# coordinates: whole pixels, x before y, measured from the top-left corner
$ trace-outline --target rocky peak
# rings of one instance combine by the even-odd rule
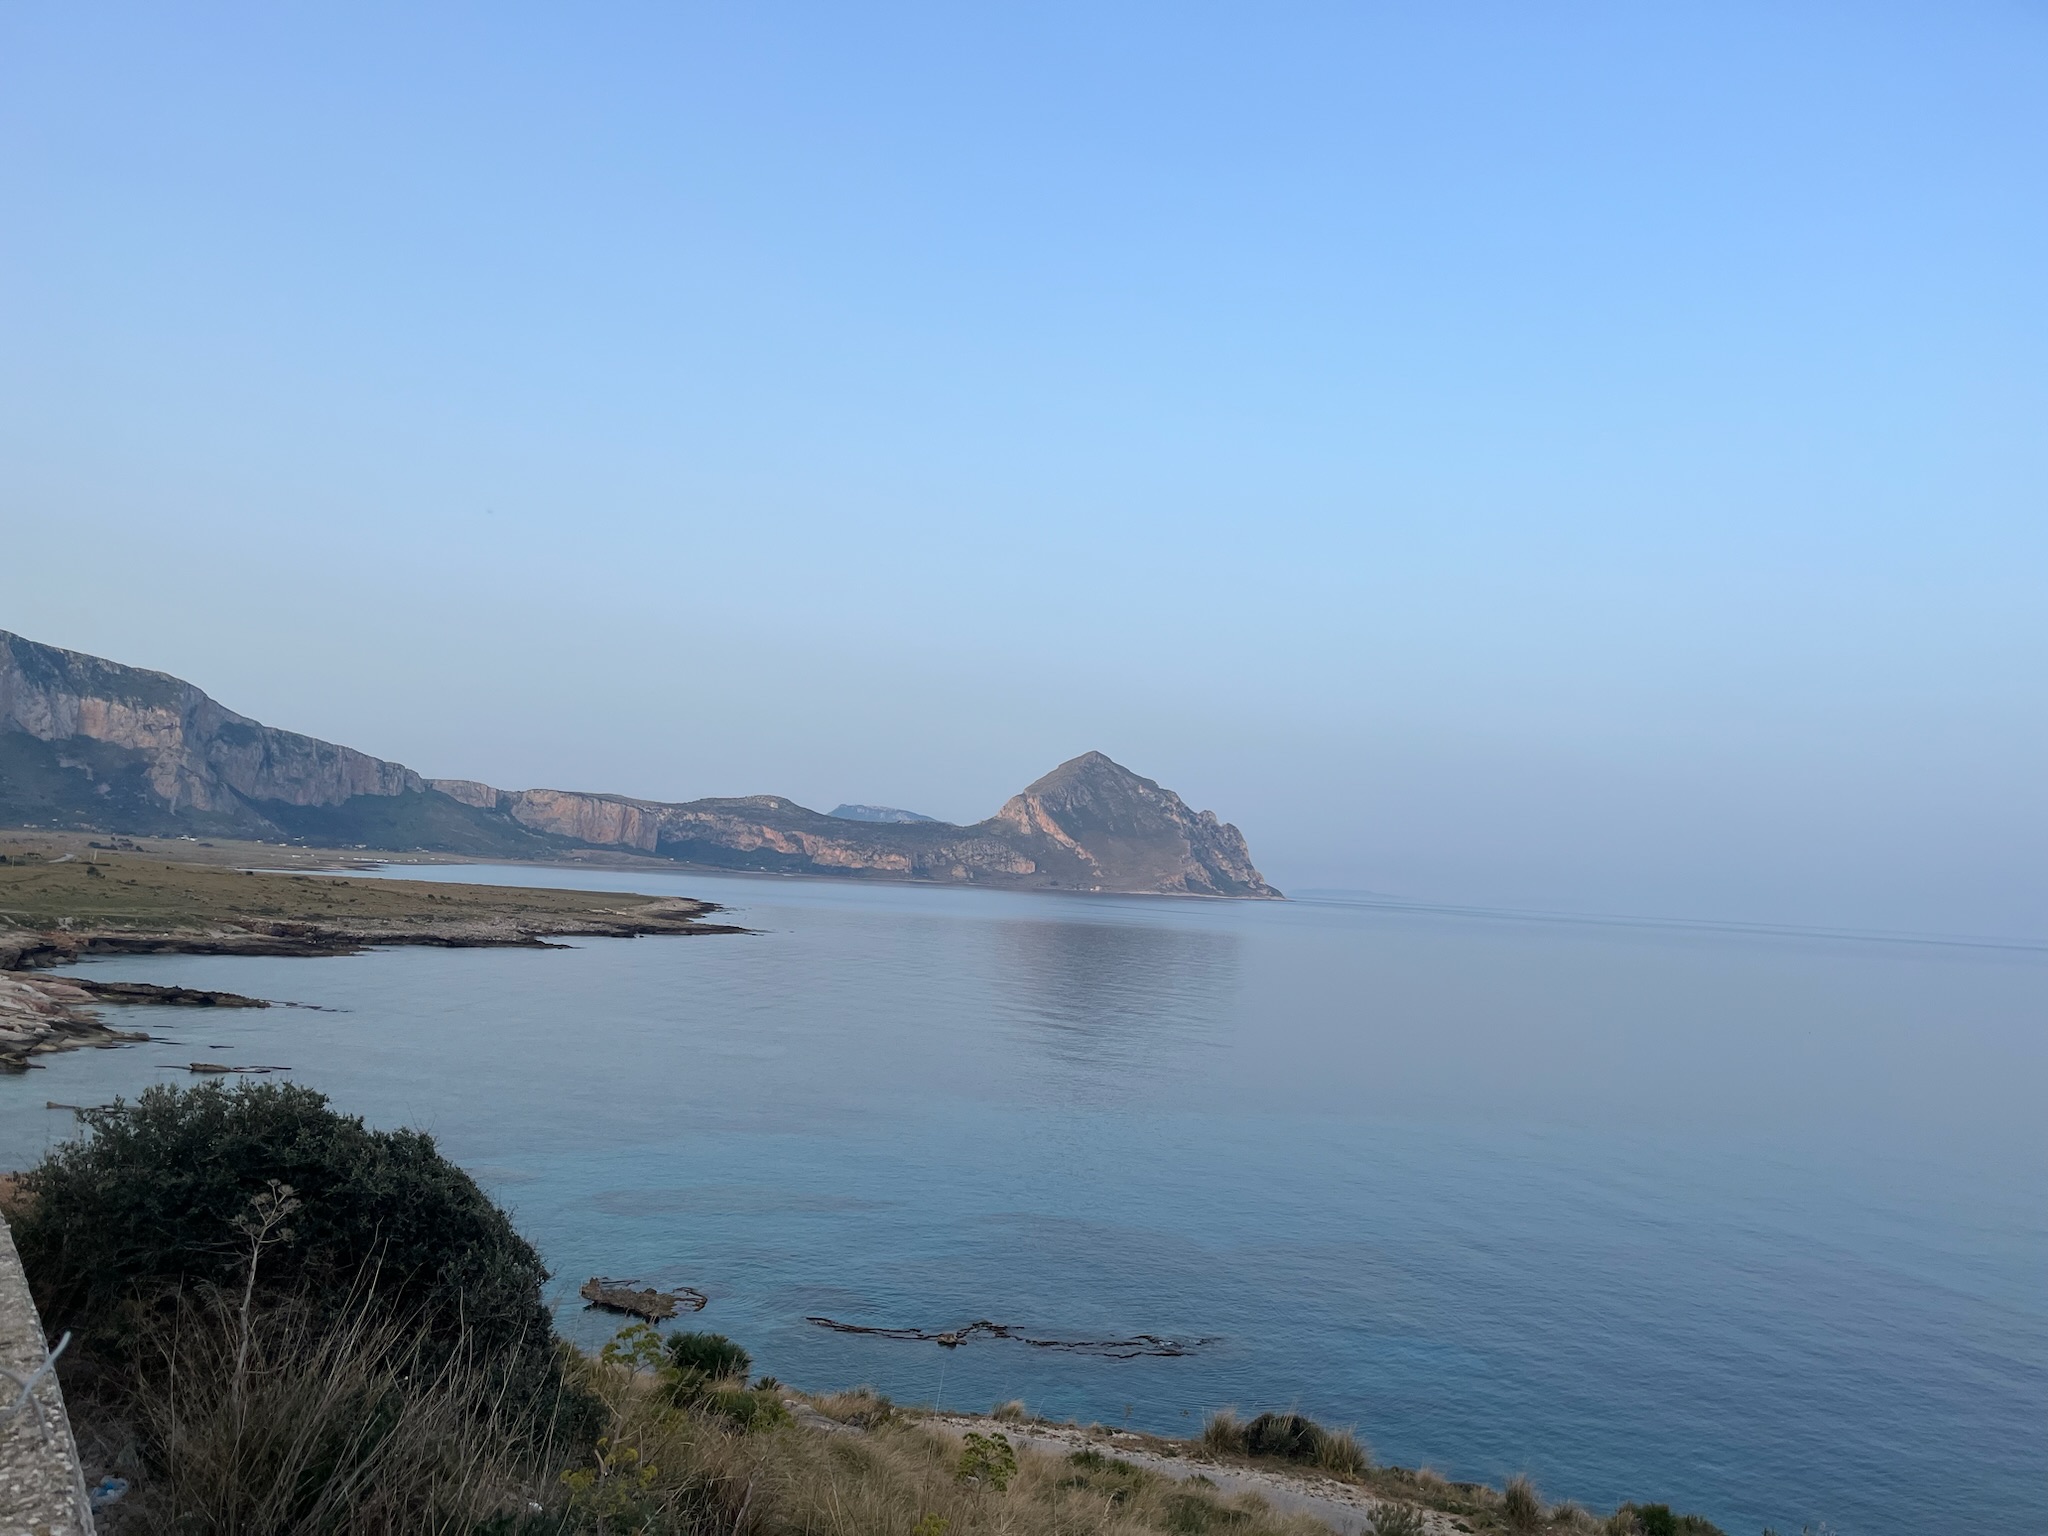
[[[1014,797],[989,822],[1026,848],[1042,868],[1090,889],[1278,897],[1254,866],[1241,833],[1209,812],[1194,813],[1178,795],[1120,765],[1101,752],[1091,751],[1061,764]]]

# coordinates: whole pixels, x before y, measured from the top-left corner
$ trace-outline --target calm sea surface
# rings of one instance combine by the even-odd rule
[[[402,950],[322,961],[179,957],[98,963],[89,974],[233,989],[340,1009],[125,1018],[182,1042],[50,1058],[47,1069],[0,1082],[0,1167],[23,1165],[73,1128],[45,1099],[91,1103],[184,1076],[165,1067],[199,1058],[278,1063],[374,1124],[422,1126],[479,1176],[543,1250],[565,1293],[591,1273],[698,1286],[713,1298],[697,1324],[733,1334],[782,1379],[976,1408],[1020,1396],[1037,1412],[1186,1433],[1216,1406],[1292,1407],[1357,1428],[1382,1458],[1492,1482],[1526,1469],[1550,1497],[1667,1499],[1742,1535],[1824,1521],[1840,1534],[2048,1530],[2048,962],[2036,951],[1447,916],[1320,902],[1222,904],[711,877],[471,868],[393,871],[420,878],[695,893],[726,904],[752,936],[603,941],[543,952]],[[1211,1339],[1187,1357],[1114,1360],[981,1340],[959,1349],[825,1332],[805,1316],[935,1329],[988,1318],[1046,1337]],[[561,1325],[586,1341],[609,1327],[570,1299]]]

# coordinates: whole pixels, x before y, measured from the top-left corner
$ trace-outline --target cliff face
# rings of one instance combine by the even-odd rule
[[[402,765],[238,716],[180,679],[40,645],[0,631],[0,821],[138,833],[187,832],[294,838],[319,843],[542,859],[589,848],[611,848],[717,868],[1125,892],[1276,898],[1253,865],[1242,835],[1209,812],[1195,813],[1175,794],[1094,752],[1064,763],[977,825],[830,817],[774,795],[667,803],[554,789],[501,790],[474,780],[424,779]]]
[[[422,791],[423,781],[409,769],[330,742],[267,727],[226,709],[195,687],[166,674],[133,668],[0,633],[0,728],[58,748],[57,765],[83,777],[89,795],[110,799],[117,780],[138,778],[166,814],[239,825],[251,822],[250,803],[267,801],[290,807],[333,807],[360,795],[392,796]]]

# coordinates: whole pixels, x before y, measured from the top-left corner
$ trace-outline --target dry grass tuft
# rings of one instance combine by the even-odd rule
[[[1548,1517],[1554,1527],[1564,1532],[1579,1533],[1583,1536],[1587,1536],[1598,1529],[1598,1523],[1588,1510],[1574,1501],[1566,1500],[1555,1505],[1550,1509]]]
[[[522,1413],[464,1350],[449,1354],[431,1347],[427,1330],[377,1309],[366,1296],[338,1317],[322,1316],[301,1304],[281,1304],[252,1313],[219,1294],[182,1298],[151,1354],[137,1361],[126,1395],[126,1415],[151,1449],[153,1474],[126,1516],[125,1528],[167,1532],[465,1532],[517,1505],[521,1453],[536,1454]]]
[[[1241,1456],[1246,1454],[1246,1437],[1244,1425],[1232,1408],[1224,1408],[1210,1415],[1205,1423],[1201,1438],[1203,1449],[1218,1457]]]
[[[1323,1430],[1316,1450],[1315,1463],[1319,1468],[1342,1478],[1357,1479],[1365,1477],[1373,1468],[1370,1450],[1350,1428],[1340,1430]]]
[[[1543,1509],[1541,1500],[1528,1476],[1517,1474],[1508,1481],[1501,1500],[1501,1513],[1510,1531],[1518,1533],[1533,1533],[1543,1524]]]
[[[897,1411],[890,1399],[866,1385],[844,1392],[810,1398],[812,1406],[827,1417],[844,1424],[863,1429],[872,1429],[891,1422],[897,1417]]]
[[[963,1475],[962,1439],[900,1416],[880,1421],[865,1435],[827,1434],[790,1427],[763,1434],[741,1434],[692,1410],[663,1409],[650,1391],[620,1390],[616,1379],[602,1390],[613,1400],[618,1426],[603,1450],[612,1468],[580,1490],[577,1530],[595,1529],[590,1520],[602,1510],[606,1529],[764,1536],[768,1533],[827,1533],[832,1536],[1012,1536],[1055,1531],[1061,1536],[1328,1536],[1317,1522],[1278,1516],[1258,1499],[1187,1486],[1090,1449],[1062,1459],[1019,1449],[1013,1476]],[[860,1410],[842,1400],[841,1413]]]
[[[998,1421],[1008,1423],[1022,1423],[1028,1421],[1029,1415],[1025,1403],[1017,1399],[1012,1399],[996,1405],[991,1412],[991,1416]]]

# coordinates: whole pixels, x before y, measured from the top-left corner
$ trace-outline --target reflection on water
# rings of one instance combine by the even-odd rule
[[[348,1012],[240,1011],[204,1021],[209,1055],[281,1064],[373,1123],[421,1125],[486,1182],[570,1290],[590,1273],[703,1289],[704,1325],[735,1336],[782,1379],[981,1407],[1015,1396],[1048,1413],[1185,1432],[1214,1406],[1292,1406],[1359,1429],[1387,1459],[1495,1481],[1526,1468],[1552,1497],[1667,1499],[1736,1532],[1827,1521],[1839,1533],[2048,1529],[2048,1124],[2048,956],[1513,922],[1321,905],[1130,900],[634,873],[635,886],[726,901],[751,937],[594,943],[555,951],[395,951],[327,961],[167,957],[101,963],[95,973],[298,999]],[[20,1166],[74,1127],[44,1099],[94,1103],[167,1079],[190,1050],[153,1045],[50,1059],[45,1070],[0,1082],[0,1167]],[[1094,1360],[983,1338],[962,1349],[829,1333],[802,1322],[813,1313],[878,1326],[949,1329],[985,1317],[1050,1338],[1215,1338],[1184,1359]],[[615,889],[617,873],[524,869],[408,872]],[[569,1299],[558,1326],[590,1345],[611,1325]]]
[[[1092,1103],[1112,1103],[1129,1096],[1129,1082],[1138,1075],[1199,1071],[1189,1054],[1223,1039],[1236,1002],[1239,935],[1229,932],[1206,932],[1130,920],[1088,922],[1048,920],[989,923],[991,990],[1011,1041],[1055,1069],[1053,1088]]]

